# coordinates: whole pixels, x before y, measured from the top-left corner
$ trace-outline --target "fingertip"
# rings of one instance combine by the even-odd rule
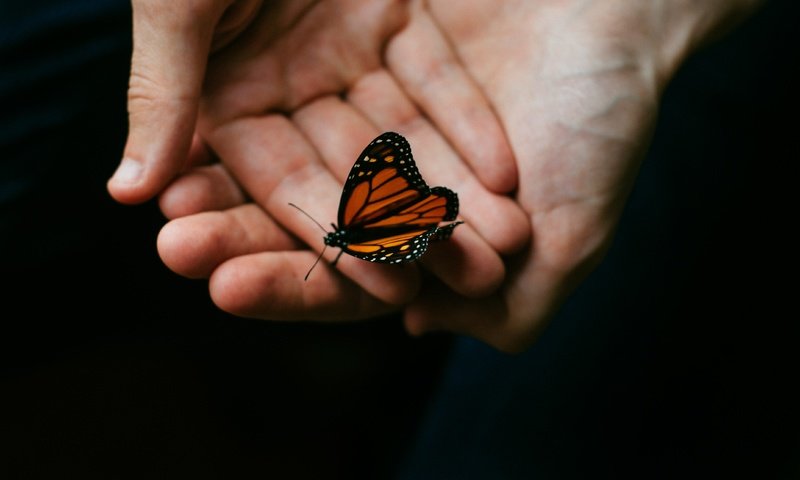
[[[444,283],[456,293],[468,298],[481,298],[493,293],[501,286],[505,276],[505,267],[502,260],[493,249],[472,230],[464,227],[462,232],[448,242],[431,244],[429,253],[424,257],[424,264]]]
[[[162,227],[157,236],[157,250],[160,256],[170,269],[179,273],[172,265],[172,260],[174,253],[182,249],[182,241],[184,236],[180,224],[180,220],[175,220],[169,222]]]
[[[219,211],[242,204],[245,200],[243,192],[230,175],[221,165],[198,167],[178,178],[167,187],[159,197],[159,206],[164,214],[168,218],[172,219],[207,211]]]
[[[149,200],[160,194],[178,172],[179,165],[173,162],[166,162],[162,165],[155,165],[162,168],[153,168],[140,160],[129,156],[122,159],[117,169],[107,183],[107,189],[112,198],[121,203],[130,205],[139,204]]]
[[[404,309],[402,319],[404,327],[407,333],[414,337],[420,337],[430,333],[448,331],[451,333],[455,333],[443,325],[435,315],[430,315],[430,311],[425,308],[427,302],[423,300],[422,302],[415,300]]]
[[[107,183],[107,190],[114,199],[123,204],[139,204],[153,197],[148,195],[146,190],[141,187],[144,182],[145,172],[144,164],[140,160],[129,157],[124,157],[114,173]]]
[[[525,351],[536,340],[539,330],[528,327],[526,323],[521,322],[517,325],[512,325],[508,308],[500,296],[493,296],[482,300],[466,299],[447,289],[441,284],[434,284],[425,295],[422,295],[404,310],[404,325],[410,334],[417,335],[437,331],[448,331],[456,334],[467,335],[483,342],[504,353],[515,354]]]
[[[214,304],[219,308],[224,311],[237,316],[246,317],[254,316],[250,292],[253,288],[253,282],[247,275],[243,275],[243,269],[238,268],[239,262],[231,261],[219,265],[211,274],[209,280],[209,294]],[[276,278],[271,276],[263,276],[260,285],[265,293],[273,290],[262,281]]]
[[[414,314],[413,304],[409,306],[404,313],[403,317],[403,321],[406,332],[410,335],[415,337],[419,337],[432,330],[431,328],[427,326],[424,320],[417,315]]]
[[[203,202],[198,200],[187,187],[185,183],[178,179],[159,195],[158,200],[158,204],[161,211],[168,219],[172,220],[204,211]]]
[[[506,204],[504,209],[505,221],[502,225],[497,225],[497,234],[494,238],[496,242],[493,246],[503,255],[509,255],[517,253],[521,251],[531,243],[532,239],[532,230],[530,217],[509,198],[502,198]]]
[[[160,257],[167,267],[176,273],[189,278],[207,278],[215,266],[216,258],[208,256],[206,252],[215,252],[220,250],[220,239],[214,234],[214,230],[198,224],[194,217],[184,217],[168,222],[161,230],[157,238],[157,249]]]
[[[509,166],[498,163],[495,167],[491,168],[479,169],[476,175],[487,189],[495,193],[502,194],[508,194],[514,191],[517,187],[517,176],[516,169],[513,165]]]
[[[476,175],[488,190],[501,194],[507,194],[513,192],[518,186],[518,174],[512,152],[506,141],[504,133],[497,128],[498,132],[494,135],[486,135],[481,137],[481,143],[472,143],[473,155],[481,159],[474,162],[472,167],[477,167]],[[494,124],[486,121],[486,128],[490,129]]]
[[[495,251],[502,255],[509,255],[517,253],[530,244],[532,233],[530,218],[511,198],[501,195],[491,195],[483,197],[487,200],[483,202],[469,202],[465,200],[465,206],[464,215],[467,220]]]

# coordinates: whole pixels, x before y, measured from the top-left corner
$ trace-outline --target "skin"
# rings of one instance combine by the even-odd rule
[[[609,244],[656,118],[659,95],[685,57],[756,8],[751,0],[629,2],[624,0],[510,1],[468,0],[457,7],[443,1],[375,2],[354,0],[307,3],[216,2],[134,2],[134,52],[129,102],[131,131],[122,167],[108,187],[117,200],[133,204],[160,194],[161,209],[171,220],[159,235],[159,253],[170,268],[187,277],[208,277],[212,299],[223,309],[239,315],[271,319],[341,320],[368,317],[401,307],[407,329],[414,334],[439,329],[468,334],[506,351],[520,351],[532,343],[548,319],[582,278],[598,263]],[[398,131],[409,139],[424,178],[432,185],[444,185],[460,193],[463,224],[449,242],[433,245],[419,268],[373,265],[344,255],[336,270],[321,263],[305,283],[306,272],[322,243],[319,228],[286,204],[296,202],[321,223],[335,219],[342,182],[360,150],[385,129]]]

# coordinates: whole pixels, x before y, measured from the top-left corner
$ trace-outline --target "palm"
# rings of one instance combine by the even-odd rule
[[[341,184],[358,153],[381,130],[399,130],[410,139],[428,183],[451,186],[462,194],[462,208],[467,224],[454,241],[456,250],[471,252],[461,266],[434,252],[425,258],[429,268],[454,290],[469,295],[486,294],[502,281],[504,270],[497,252],[511,252],[526,242],[527,228],[522,211],[508,198],[488,190],[480,180],[498,190],[513,188],[515,175],[502,132],[477,89],[468,84],[456,92],[466,108],[434,104],[427,113],[445,125],[443,137],[416,106],[426,107],[426,91],[420,91],[417,106],[405,94],[414,95],[413,71],[431,52],[417,52],[402,42],[410,12],[406,6],[391,3],[322,1],[304,10],[289,2],[262,10],[239,37],[218,51],[210,61],[198,123],[199,135],[225,166],[201,167],[178,180],[161,198],[167,216],[176,217],[208,210],[223,210],[192,215],[169,223],[162,234],[159,245],[166,264],[189,276],[211,276],[211,294],[223,308],[240,314],[273,318],[343,318],[373,315],[413,298],[419,281],[416,269],[373,265],[345,257],[338,267],[351,282],[328,267],[317,270],[306,286],[301,281],[313,258],[286,230],[308,244],[322,246],[321,231],[287,205],[296,202],[322,223],[334,218]],[[405,50],[398,71],[389,72],[382,50],[387,43],[395,43]],[[487,161],[497,168],[472,170],[445,141],[460,145],[473,166]],[[475,120],[453,129],[448,116]],[[229,174],[242,189],[239,195],[230,191],[234,183],[221,179]],[[407,87],[393,80],[393,75],[407,78]],[[503,229],[493,224],[496,218],[506,218]],[[247,196],[254,202],[241,204]],[[460,85],[457,79],[448,88]]]
[[[494,1],[475,0],[455,10],[443,1],[431,1],[431,13],[451,39],[465,65],[482,88],[500,117],[517,161],[520,184],[515,198],[529,216],[533,241],[501,293],[493,301],[469,302],[442,299],[442,290],[417,302],[406,316],[411,330],[442,328],[461,330],[505,348],[518,349],[530,343],[545,320],[601,255],[608,242],[634,176],[638,159],[646,144],[656,107],[657,87],[654,74],[637,57],[633,47],[617,41],[612,35],[597,31],[602,5],[579,9],[567,2],[545,8],[535,2],[521,2],[498,9]],[[455,309],[444,309],[439,305],[461,305]]]
[[[355,285],[327,268],[308,287],[298,283],[313,256],[283,231],[284,227],[310,244],[319,244],[319,232],[303,218],[288,215],[285,203],[302,197],[314,217],[333,219],[340,182],[359,150],[378,130],[401,130],[430,161],[419,162],[428,182],[452,187],[462,195],[462,214],[467,223],[448,246],[449,258],[433,252],[424,261],[437,278],[405,310],[405,324],[412,333],[439,328],[467,333],[504,349],[517,350],[530,344],[546,319],[599,258],[609,242],[652,126],[660,90],[690,50],[757,4],[752,0],[692,3],[567,0],[556,2],[470,0],[455,7],[442,0],[396,4],[322,2],[300,13],[268,17],[280,19],[249,30],[242,39],[220,52],[210,71],[200,130],[230,172],[188,174],[163,194],[162,206],[172,216],[239,205],[219,215],[208,213],[174,221],[162,232],[161,253],[166,263],[187,276],[211,276],[212,298],[231,312],[270,318],[331,318],[366,316],[413,298],[417,271],[372,270],[370,265],[345,262],[340,269]],[[260,207],[242,203],[244,196],[230,193],[237,181]],[[498,194],[515,190],[513,200]]]

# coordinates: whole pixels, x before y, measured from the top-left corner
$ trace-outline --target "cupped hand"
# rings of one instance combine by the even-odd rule
[[[682,1],[634,2],[623,0],[539,2],[474,0],[459,3],[458,8],[443,0],[429,1],[430,14],[447,38],[500,117],[516,160],[519,177],[515,198],[528,215],[532,241],[527,249],[506,262],[509,269],[501,291],[489,298],[468,299],[444,285],[429,286],[405,312],[405,323],[412,333],[441,329],[465,333],[508,351],[520,351],[532,343],[548,319],[582,278],[598,263],[608,245],[649,140],[661,91],[680,63],[692,50],[754,7],[755,1],[686,2]]]
[[[318,284],[303,287],[296,281],[313,258],[285,227],[310,244],[319,233],[313,226],[302,227],[280,209],[287,196],[302,190],[306,178],[326,178],[308,190],[310,211],[316,218],[333,218],[339,182],[330,182],[329,171],[340,180],[359,149],[378,131],[392,129],[408,135],[417,152],[433,152],[437,164],[421,171],[433,184],[442,183],[463,193],[462,212],[474,230],[446,245],[434,246],[425,263],[438,275],[405,311],[406,326],[413,334],[439,328],[469,334],[504,350],[517,351],[529,345],[561,302],[599,260],[608,245],[650,134],[661,91],[681,61],[695,48],[758,3],[750,0],[691,2],[674,1],[634,3],[624,1],[504,2],[474,0],[453,5],[435,0],[428,3],[412,2],[409,10],[386,4],[394,15],[348,16],[351,28],[335,23],[334,34],[321,23],[294,21],[267,40],[246,42],[211,73],[199,131],[225,164],[196,168],[176,182],[161,199],[165,211],[172,216],[218,209],[173,221],[160,236],[162,256],[178,271],[191,276],[211,276],[212,295],[225,309],[266,318],[338,318],[368,316],[411,296],[411,289],[393,297],[370,282],[394,285],[392,275],[361,277],[353,264],[342,271],[357,282],[350,284],[328,267],[316,276]],[[317,39],[354,31],[367,39],[377,28],[380,50],[366,55],[348,41],[327,50]],[[505,258],[506,273],[487,282],[462,281],[495,271],[485,246],[508,256],[529,238],[533,238],[523,252]],[[482,194],[506,192],[516,184],[514,199],[526,215],[521,219],[499,198]],[[512,169],[492,114],[498,114],[517,164]],[[388,29],[379,29],[375,19],[399,19],[398,10],[410,15]],[[500,293],[477,299],[493,287],[497,278],[504,279]],[[298,41],[317,55],[303,56]],[[293,55],[259,55],[276,49]],[[204,151],[198,140],[191,151]],[[274,115],[276,107],[288,116]],[[260,208],[246,202],[252,197]]]
[[[117,200],[130,203],[146,200],[173,182],[160,198],[163,211],[172,219],[159,236],[159,250],[166,265],[189,277],[210,277],[211,298],[224,309],[242,315],[276,319],[335,319],[368,317],[402,305],[415,297],[420,281],[416,266],[374,265],[345,255],[335,269],[321,262],[307,283],[302,279],[317,255],[303,245],[322,247],[322,231],[287,204],[292,201],[324,224],[334,219],[343,180],[364,145],[383,130],[397,130],[410,140],[423,177],[432,185],[445,185],[460,193],[463,224],[443,252],[435,250],[425,257],[425,266],[451,290],[468,297],[486,295],[501,283],[506,272],[500,256],[519,250],[529,239],[525,213],[504,194],[516,187],[516,169],[501,128],[491,108],[432,21],[418,6],[404,2],[346,1],[296,2],[175,2],[166,7],[155,1],[134,2],[134,53],[129,105],[131,128],[123,163],[108,187]],[[392,62],[385,62],[388,47],[393,50]]]

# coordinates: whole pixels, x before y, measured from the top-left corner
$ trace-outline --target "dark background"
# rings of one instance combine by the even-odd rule
[[[535,346],[521,356],[505,356],[475,341],[438,336],[408,339],[395,317],[343,326],[289,325],[238,319],[217,311],[208,299],[205,283],[181,279],[159,263],[154,238],[164,221],[154,204],[136,207],[117,206],[107,195],[104,185],[120,158],[126,130],[125,97],[130,51],[130,6],[120,0],[46,1],[29,7],[0,5],[0,478],[176,478],[263,477],[286,478],[686,478],[699,477],[800,478],[800,417],[797,412],[798,354],[796,254],[798,132],[798,3],[776,0],[730,36],[694,57],[666,91],[656,135],[607,259],[570,300]]]

